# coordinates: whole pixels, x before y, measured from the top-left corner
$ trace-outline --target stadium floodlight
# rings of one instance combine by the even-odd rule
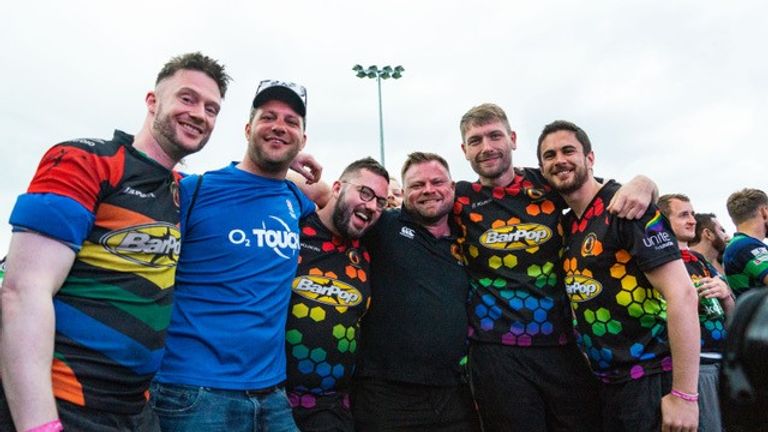
[[[358,78],[374,78],[377,80],[378,96],[379,122],[380,154],[380,162],[385,167],[385,156],[383,118],[381,87],[381,79],[396,79],[402,78],[402,74],[405,70],[400,64],[394,68],[388,65],[379,69],[377,65],[371,65],[367,68],[363,68],[360,64],[355,64],[352,69]]]

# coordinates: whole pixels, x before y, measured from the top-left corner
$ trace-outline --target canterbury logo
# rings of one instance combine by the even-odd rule
[[[337,280],[319,276],[300,276],[295,278],[292,284],[292,288],[295,293],[305,298],[324,304],[335,306],[356,306],[361,302],[362,298],[360,291],[350,285]]]
[[[552,232],[550,228],[542,225],[530,223],[505,226],[488,230],[480,236],[480,243],[487,248],[499,250],[513,250],[526,249],[539,246],[549,240],[552,236]]]
[[[602,285],[597,280],[581,275],[574,275],[565,277],[565,285],[567,294],[572,302],[582,302],[590,300],[600,294],[602,290]]]
[[[131,227],[126,229],[110,232],[101,237],[100,243],[108,252],[134,263],[145,266],[158,268],[163,267],[170,268],[176,266],[181,245],[180,240],[180,233],[177,226],[163,223],[156,223]]]

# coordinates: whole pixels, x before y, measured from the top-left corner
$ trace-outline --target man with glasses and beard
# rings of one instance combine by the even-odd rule
[[[135,137],[117,130],[111,140],[77,139],[58,144],[45,154],[26,193],[18,198],[10,219],[14,231],[7,260],[7,270],[2,289],[2,341],[0,349],[4,395],[0,395],[0,430],[21,430],[57,431],[62,429],[89,431],[159,431],[157,419],[147,405],[146,391],[163,355],[165,331],[170,315],[175,270],[179,251],[178,174],[172,169],[183,157],[203,149],[213,130],[230,78],[218,62],[197,52],[172,58],[158,74],[154,89],[146,94],[147,113],[142,128]]]
[[[387,204],[387,187],[389,175],[385,168],[370,157],[352,163],[345,168],[338,180],[332,184],[328,203],[316,213],[303,219],[301,223],[301,248],[298,271],[293,282],[286,331],[287,378],[286,387],[296,423],[302,432],[339,431],[355,432],[349,402],[350,383],[354,369],[360,334],[360,320],[367,311],[371,301],[370,274],[370,256],[359,239],[376,223]]]
[[[261,82],[254,98],[245,134],[248,144],[245,158],[219,170],[182,180],[181,229],[185,244],[180,255],[176,281],[177,287],[162,366],[151,388],[151,403],[164,430],[185,431],[216,430],[239,431],[268,430],[274,432],[297,431],[282,383],[285,379],[285,325],[292,280],[296,272],[299,254],[299,220],[315,211],[315,205],[285,177],[290,164],[305,144],[306,89],[294,83],[267,80]]]

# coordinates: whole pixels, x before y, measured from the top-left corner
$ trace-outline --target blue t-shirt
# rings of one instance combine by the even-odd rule
[[[193,385],[233,390],[261,389],[285,381],[285,324],[292,280],[296,271],[300,248],[299,235],[299,220],[313,212],[316,206],[290,182],[261,177],[239,169],[233,163],[226,168],[205,174],[193,206],[189,207],[199,176],[187,177],[181,181],[182,213],[182,248],[177,269],[175,299],[162,366],[156,378],[159,382]]]

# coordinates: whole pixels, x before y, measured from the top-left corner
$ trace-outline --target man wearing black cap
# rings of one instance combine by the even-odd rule
[[[305,144],[306,90],[296,84],[278,81],[262,81],[256,94],[245,131],[248,147],[243,160],[216,171],[182,180],[181,225],[184,246],[179,258],[176,295],[169,328],[165,355],[159,372],[151,388],[151,404],[159,416],[163,430],[297,431],[282,384],[285,379],[285,320],[299,253],[299,219],[315,211],[315,205],[285,178],[289,165]]]

